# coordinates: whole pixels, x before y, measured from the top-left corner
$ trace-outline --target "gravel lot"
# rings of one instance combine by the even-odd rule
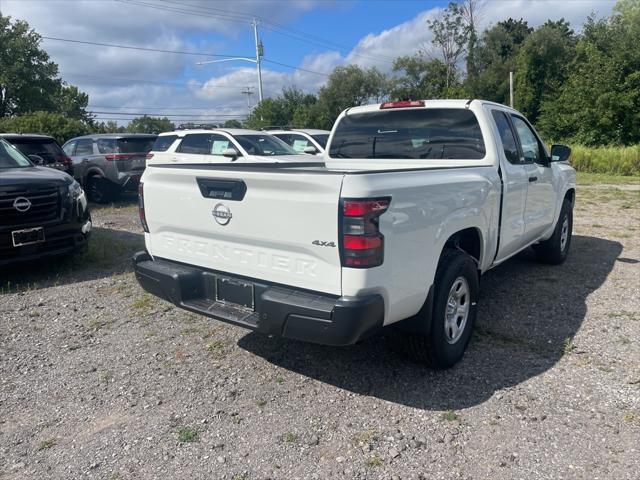
[[[464,360],[454,368],[440,373],[412,363],[394,351],[394,335],[377,337],[351,348],[333,348],[273,339],[187,313],[144,293],[137,285],[129,264],[130,255],[143,245],[133,198],[93,212],[96,227],[91,249],[84,257],[69,261],[44,263],[0,273],[0,479],[295,479],[419,479],[639,479],[640,471],[640,191],[636,187],[590,186],[579,189],[571,258],[561,267],[540,266],[529,251],[482,277],[482,304],[476,332]]]

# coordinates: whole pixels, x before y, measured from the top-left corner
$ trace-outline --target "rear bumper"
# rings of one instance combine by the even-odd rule
[[[138,252],[133,259],[135,273],[139,283],[145,290],[182,308],[213,318],[267,334],[327,345],[350,345],[370,335],[383,326],[384,315],[384,299],[378,294],[349,298],[313,293],[236,277],[219,272],[214,272],[161,259],[152,259],[147,252]],[[217,288],[221,281],[236,283],[253,292],[251,306],[243,306],[218,300]]]

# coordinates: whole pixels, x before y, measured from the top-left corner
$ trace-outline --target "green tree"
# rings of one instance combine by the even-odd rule
[[[470,32],[469,26],[465,18],[465,11],[462,5],[451,1],[446,9],[442,11],[438,17],[432,20],[426,21],[434,37],[432,41],[433,45],[438,49],[443,61],[446,66],[446,85],[447,91],[456,81],[458,76],[457,65],[464,54],[469,40]]]
[[[515,20],[510,18],[497,24],[483,32],[479,40],[475,55],[477,74],[472,84],[468,85],[469,96],[494,101],[499,103],[508,104],[509,98],[509,72],[515,70],[516,57],[520,47],[533,30],[523,19]]]
[[[232,119],[224,122],[223,127],[226,128],[241,128],[243,127],[242,123],[238,120],[234,119]]]
[[[75,119],[88,119],[85,109],[88,101],[88,96],[58,79],[58,67],[40,46],[41,38],[26,22],[18,20],[12,22],[10,17],[0,16],[0,117],[19,115],[29,112],[42,111],[58,112]]]
[[[401,74],[396,76],[390,80],[390,92],[389,97],[394,100],[409,99],[443,98],[448,92],[446,83],[447,67],[441,60],[430,60],[419,54],[416,55],[396,58],[393,64],[393,71]]]
[[[582,35],[576,47],[576,53],[569,67],[570,73],[558,96],[547,100],[542,104],[539,125],[540,130],[547,138],[568,140],[589,145],[610,144],[632,144],[640,142],[640,3],[636,0],[624,0],[617,3],[611,17],[598,21],[590,18],[584,26]]]
[[[171,131],[175,129],[175,125],[166,117],[153,117],[145,115],[143,116],[132,119],[126,128],[126,131],[130,133],[150,133],[155,134],[168,131]]]
[[[19,133],[38,133],[52,136],[61,144],[67,140],[74,137],[87,134],[91,132],[90,127],[85,123],[76,119],[69,118],[63,114],[39,111],[11,117],[0,118],[0,131]]]
[[[258,129],[268,126],[289,126],[308,127],[311,120],[308,116],[311,107],[316,103],[317,99],[314,95],[305,93],[295,87],[284,88],[281,94],[275,98],[268,98],[259,103],[253,110],[246,122],[247,127]]]
[[[125,133],[127,129],[123,126],[119,126],[117,122],[112,120],[104,122],[93,122],[91,129],[93,133]]]
[[[316,128],[330,129],[340,113],[347,108],[380,101],[388,96],[388,83],[387,77],[375,68],[362,68],[356,65],[337,66],[331,74],[326,84],[320,89],[317,102],[312,106],[310,111],[311,121]]]
[[[536,122],[539,115],[542,102],[554,98],[559,92],[570,72],[569,66],[575,55],[576,38],[568,23],[562,19],[556,22],[548,21],[529,35],[519,50],[516,61],[515,82],[515,107],[522,111],[532,122]]]

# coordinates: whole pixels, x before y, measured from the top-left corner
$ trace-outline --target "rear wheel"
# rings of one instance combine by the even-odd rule
[[[540,261],[550,264],[561,264],[567,258],[571,242],[572,234],[573,214],[573,207],[572,203],[569,199],[565,199],[553,234],[549,239],[533,246],[536,255]]]
[[[112,201],[115,197],[115,188],[109,181],[101,177],[95,175],[88,178],[87,183],[87,193],[90,200],[94,202],[103,204]]]
[[[462,358],[470,339],[477,312],[477,301],[479,293],[479,282],[476,264],[470,256],[459,250],[447,249],[443,252],[436,272],[432,312],[424,312],[423,315],[431,315],[431,328],[428,336],[408,332],[404,334],[406,352],[412,359],[439,369],[451,367]],[[424,321],[429,321],[428,316]]]

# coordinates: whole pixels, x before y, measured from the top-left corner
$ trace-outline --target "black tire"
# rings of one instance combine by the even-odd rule
[[[103,204],[111,202],[115,196],[113,187],[109,181],[101,177],[95,175],[87,178],[87,194],[90,200],[96,203]]]
[[[470,256],[459,250],[446,248],[442,255],[436,273],[434,283],[432,312],[423,312],[423,316],[431,315],[431,327],[429,335],[422,335],[408,332],[403,334],[404,351],[414,360],[437,369],[449,368],[461,360],[469,342],[477,314],[477,302],[479,294],[479,280],[476,264]],[[468,287],[468,295],[465,301],[468,309],[468,314],[462,330],[456,340],[451,338],[451,331],[446,332],[446,314],[449,297],[453,286],[463,277]],[[430,321],[427,316],[424,321]]]
[[[542,262],[555,265],[563,263],[567,257],[571,243],[573,219],[573,204],[569,199],[564,199],[561,211],[552,236],[547,240],[539,243],[533,246],[535,252],[538,259]],[[563,231],[565,227],[566,220],[567,235],[566,239],[563,243]]]

